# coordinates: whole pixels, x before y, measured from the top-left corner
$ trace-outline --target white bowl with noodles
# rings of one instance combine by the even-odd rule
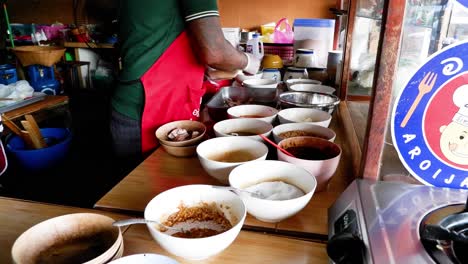
[[[261,134],[265,136],[265,137],[269,137],[273,129],[272,124],[266,121],[252,118],[236,118],[234,119],[228,119],[221,121],[217,122],[213,127],[216,137],[232,137],[232,136],[249,138],[255,140],[263,142],[263,139],[258,135]]]
[[[207,140],[198,145],[197,150],[197,154],[201,164],[204,169],[208,174],[216,179],[221,183],[227,185],[229,174],[234,168],[244,163],[256,160],[265,160],[268,153],[268,147],[263,143],[247,137],[219,137]]]
[[[252,104],[245,104],[241,105],[235,106],[228,108],[227,113],[230,118],[254,118],[258,120],[262,120],[272,124],[277,115],[278,111],[277,109],[269,106]]]
[[[310,108],[303,108],[298,107],[294,108],[289,108],[279,111],[278,117],[280,124],[291,123],[309,123],[325,127],[329,126],[332,118],[331,114],[321,110]]]
[[[244,81],[243,82],[243,86],[251,88],[257,88],[276,89],[278,85],[279,84],[275,81],[277,80],[269,79],[249,79]]]
[[[174,236],[166,232],[162,232],[158,226],[154,224],[146,224],[151,235],[160,246],[171,254],[190,260],[200,260],[208,258],[219,253],[228,247],[236,238],[240,231],[246,216],[246,209],[240,197],[233,193],[227,190],[214,188],[210,185],[186,185],[167,190],[159,194],[150,201],[145,208],[144,215],[145,219],[156,220],[166,224],[170,216],[185,208],[193,208],[197,206],[213,208],[229,222],[231,227],[222,233],[202,238],[187,238]],[[173,224],[180,226],[184,226],[184,221]],[[196,223],[195,226],[191,226],[188,231],[198,227]],[[180,215],[181,218],[185,217]],[[201,226],[199,228],[205,228]]]
[[[294,84],[289,87],[289,90],[293,91],[302,92],[313,92],[317,93],[334,94],[336,90],[335,88],[329,86],[323,85],[315,84],[297,83],[299,84]]]
[[[309,79],[287,79],[285,82],[288,89],[290,89],[290,86],[297,84],[314,84],[318,85],[322,84],[322,82],[317,80]]]
[[[336,133],[332,129],[325,127],[313,124],[307,123],[285,123],[287,124],[282,124],[274,127],[272,132],[275,143],[279,143],[282,139],[298,136],[309,136],[322,138],[331,141],[333,143],[336,137]]]
[[[229,182],[231,186],[239,189],[254,188],[262,183],[281,183],[283,187],[285,183],[291,185],[299,189],[303,194],[294,198],[274,200],[280,197],[285,198],[290,194],[285,195],[286,190],[277,187],[279,185],[264,185],[263,190],[257,189],[258,193],[263,197],[253,196],[249,193],[241,191],[239,193],[247,208],[247,212],[262,222],[279,222],[296,214],[304,208],[311,199],[315,191],[317,184],[315,177],[307,171],[299,166],[287,162],[272,160],[266,160],[264,161],[257,161],[246,163],[235,168],[229,175]],[[280,195],[278,192],[284,192]],[[262,195],[269,195],[268,197]]]

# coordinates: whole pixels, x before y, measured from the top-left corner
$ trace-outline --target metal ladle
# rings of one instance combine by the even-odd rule
[[[174,231],[179,232],[185,233],[187,231],[183,230],[185,229],[168,226],[163,224],[158,221],[154,220],[150,220],[142,218],[132,218],[130,219],[126,219],[113,222],[113,226],[121,227],[135,224],[155,224],[165,229]]]

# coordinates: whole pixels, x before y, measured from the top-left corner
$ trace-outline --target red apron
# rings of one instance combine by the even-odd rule
[[[141,78],[145,94],[145,99],[142,120],[141,136],[142,140],[142,149],[143,155],[156,147],[158,143],[154,133],[158,127],[166,123],[177,120],[197,120],[199,116],[199,110],[201,101],[204,91],[202,86],[205,68],[196,58],[190,44],[187,34],[183,31],[161,56]]]

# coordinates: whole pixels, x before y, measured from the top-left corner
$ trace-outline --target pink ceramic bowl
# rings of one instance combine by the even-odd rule
[[[300,166],[316,177],[317,183],[317,187],[316,192],[325,190],[327,187],[330,180],[334,174],[338,166],[342,151],[338,145],[334,143],[324,139],[313,137],[293,137],[282,140],[279,144],[279,146],[285,149],[292,154],[296,156],[294,157],[289,156],[278,150],[277,152],[278,160],[285,161]]]

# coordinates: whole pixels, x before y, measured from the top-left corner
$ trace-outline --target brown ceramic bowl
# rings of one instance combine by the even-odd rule
[[[192,146],[197,144],[203,140],[206,130],[206,126],[202,123],[197,121],[187,120],[181,120],[179,121],[174,121],[161,126],[156,131],[156,136],[159,141],[162,145],[178,147],[187,146]],[[188,140],[180,141],[172,141],[168,139],[168,135],[170,131],[176,128],[182,128],[191,131],[197,130],[201,134],[194,138]]]
[[[97,264],[106,263],[111,260],[120,257],[123,252],[123,242],[122,235],[119,228],[112,226],[113,219],[103,215],[91,213],[77,213],[64,215],[49,219],[38,224],[27,230],[17,238],[12,248],[12,258],[14,263],[28,264],[39,263],[82,263]]]
[[[186,146],[172,146],[166,145],[161,143],[161,145],[167,153],[168,153],[173,156],[178,157],[187,157],[194,156],[196,153],[197,143],[196,145]]]

